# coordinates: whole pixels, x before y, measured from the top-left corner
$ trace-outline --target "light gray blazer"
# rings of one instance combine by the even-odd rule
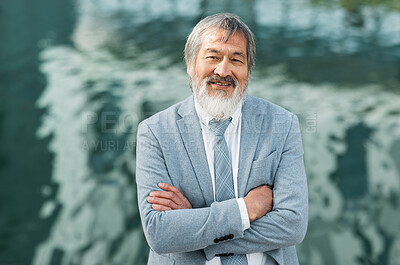
[[[195,111],[193,95],[185,100],[170,107],[141,122],[138,127],[136,173],[139,209],[144,232],[150,248],[148,264],[163,265],[203,264],[216,256],[230,253],[241,254],[265,252],[279,264],[284,265],[298,264],[295,246],[302,241],[306,233],[308,218],[308,197],[306,177],[304,168],[302,143],[297,116],[265,100],[248,96],[243,105],[238,177],[238,195],[243,198],[250,190],[263,184],[273,186],[273,210],[263,217],[251,223],[250,228],[243,232],[241,218],[236,198],[220,202],[213,202],[213,190],[199,120]],[[165,182],[177,187],[190,202],[194,209],[174,210],[162,212],[153,210],[146,199],[151,191],[161,189],[156,185],[160,182]]]

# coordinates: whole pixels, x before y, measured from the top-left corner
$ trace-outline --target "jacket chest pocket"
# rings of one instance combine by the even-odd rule
[[[258,159],[252,162],[252,164],[250,172],[246,189],[246,193],[252,189],[257,187],[261,185],[265,185],[274,186],[274,178],[275,170],[277,162],[277,152],[275,151],[271,153],[271,154],[264,158]]]

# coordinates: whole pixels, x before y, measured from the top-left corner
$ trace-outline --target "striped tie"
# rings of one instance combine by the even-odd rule
[[[214,151],[214,159],[215,181],[215,193],[216,201],[224,201],[230,199],[235,198],[232,169],[231,162],[228,149],[227,144],[224,137],[224,134],[232,118],[220,121],[214,119],[209,122],[210,129],[214,132],[215,136]],[[221,261],[222,265],[248,265],[245,253],[240,255],[226,256],[221,256]]]

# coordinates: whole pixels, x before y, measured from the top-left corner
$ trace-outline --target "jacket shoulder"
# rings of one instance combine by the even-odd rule
[[[191,96],[182,101],[179,102],[161,111],[156,113],[149,117],[143,120],[139,123],[139,127],[142,127],[144,124],[150,127],[156,128],[159,127],[165,128],[166,126],[170,127],[171,125],[176,124],[176,121],[182,117],[178,113],[184,104],[185,108],[186,107],[191,105],[191,101],[193,101],[193,100],[192,96]]]
[[[246,100],[247,102],[246,103],[252,106],[254,111],[268,115],[276,115],[274,114],[284,115],[288,117],[290,117],[294,115],[293,113],[286,109],[281,106],[280,106],[265,99],[259,98],[254,96],[248,95]]]

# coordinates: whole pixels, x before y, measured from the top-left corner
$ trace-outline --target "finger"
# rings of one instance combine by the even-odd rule
[[[154,197],[159,197],[169,199],[173,199],[171,198],[176,197],[178,196],[174,193],[169,191],[154,191],[150,192],[149,196]]]
[[[178,209],[178,206],[174,201],[167,199],[156,197],[148,197],[147,201],[150,203],[155,204],[161,205],[172,209]]]
[[[171,200],[178,205],[182,204],[184,201],[176,194],[170,191],[154,191],[149,194],[151,198],[152,197],[156,197],[163,198]]]
[[[164,190],[173,192],[174,193],[181,199],[187,200],[186,199],[185,195],[184,197],[183,195],[178,188],[175,187],[166,183],[159,183],[159,187]]]
[[[163,211],[172,210],[171,208],[161,205],[156,204],[152,204],[152,208],[155,210],[159,211]]]

